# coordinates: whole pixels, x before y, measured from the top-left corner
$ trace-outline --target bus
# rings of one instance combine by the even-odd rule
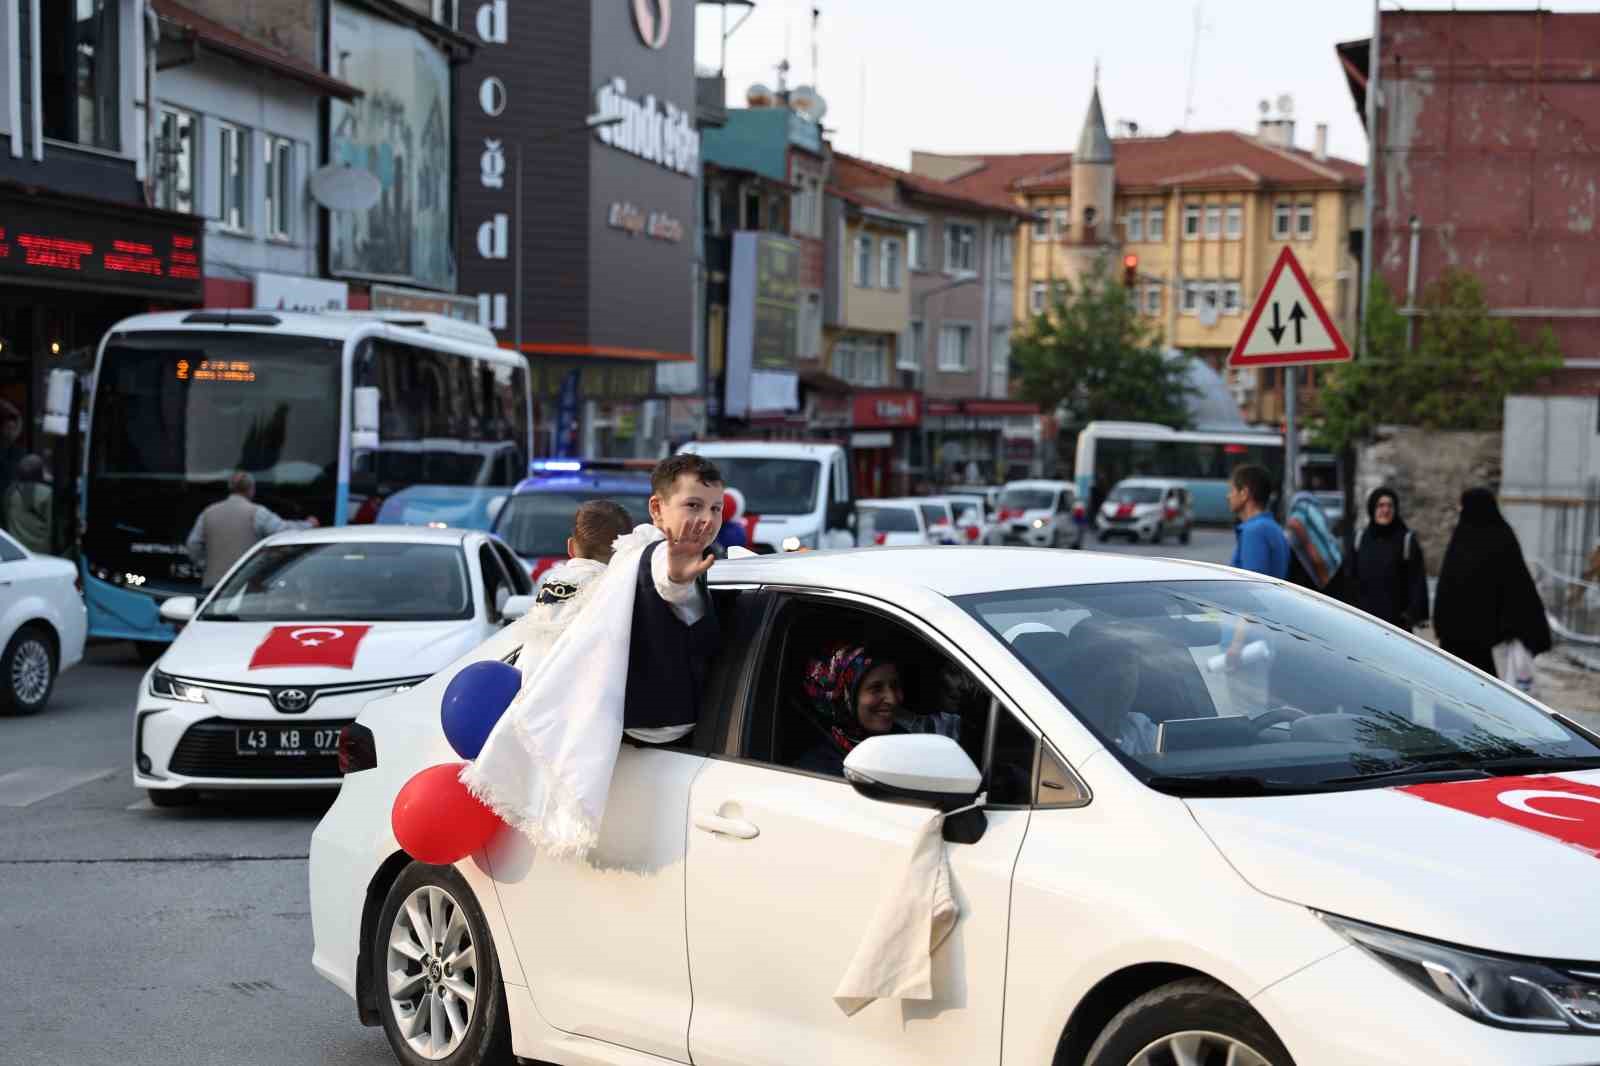
[[[1227,505],[1227,491],[1232,469],[1245,463],[1266,467],[1275,484],[1281,484],[1284,471],[1283,434],[1251,430],[1178,431],[1162,424],[1099,421],[1089,423],[1078,436],[1074,473],[1079,500],[1090,501],[1097,480],[1106,492],[1123,478],[1139,476],[1182,480],[1189,488],[1197,523],[1230,523],[1233,519]],[[1331,455],[1302,451],[1299,465],[1301,486],[1314,492],[1336,527],[1342,519],[1343,497],[1339,487],[1337,464]]]
[[[288,520],[314,516],[323,526],[375,521],[440,522],[487,529],[496,507],[526,473],[532,450],[532,402],[526,357],[497,347],[488,329],[438,316],[398,312],[255,312],[208,311],[143,314],[118,323],[101,341],[86,402],[88,416],[81,485],[81,560],[91,636],[132,640],[152,659],[175,634],[157,615],[166,597],[198,593],[200,576],[184,545],[199,512],[226,495],[231,472],[245,470],[256,482],[256,500]]]

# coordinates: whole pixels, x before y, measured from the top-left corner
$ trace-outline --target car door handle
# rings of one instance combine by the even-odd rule
[[[710,833],[744,839],[752,839],[759,836],[760,831],[758,827],[747,821],[725,817],[715,814],[703,813],[695,816],[695,824],[697,828]]]

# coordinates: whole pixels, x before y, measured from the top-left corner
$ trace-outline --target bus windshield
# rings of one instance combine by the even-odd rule
[[[194,576],[181,546],[201,508],[226,496],[228,475],[243,469],[256,479],[256,500],[288,519],[314,515],[326,524],[333,521],[338,464],[341,384],[340,347],[338,341],[227,330],[120,334],[107,343],[96,382],[85,504],[85,553],[98,566],[134,571],[149,578],[187,580]]]

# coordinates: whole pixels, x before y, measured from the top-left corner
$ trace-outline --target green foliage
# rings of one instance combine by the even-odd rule
[[[1326,444],[1340,448],[1367,437],[1380,422],[1443,430],[1492,430],[1502,426],[1504,397],[1526,389],[1561,365],[1561,352],[1547,327],[1531,345],[1519,336],[1511,320],[1489,317],[1481,284],[1469,271],[1451,270],[1425,292],[1417,346],[1407,349],[1406,323],[1384,281],[1375,277],[1369,299],[1365,351],[1352,363],[1331,369],[1320,395],[1323,420],[1320,435]]]
[[[1111,419],[1156,422],[1182,429],[1188,422],[1187,401],[1191,393],[1183,362],[1166,359],[1159,330],[1139,313],[1129,293],[1102,265],[1075,287],[1063,284],[1052,307],[1028,320],[1014,335],[1011,358],[1024,397],[1039,403],[1046,413],[1065,407],[1064,427],[1080,427],[1090,421]]]

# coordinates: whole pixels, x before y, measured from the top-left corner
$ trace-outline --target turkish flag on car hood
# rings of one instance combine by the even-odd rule
[[[256,649],[248,665],[250,670],[279,667],[317,666],[348,670],[353,668],[358,647],[371,625],[286,625],[274,627]]]
[[[1429,802],[1488,819],[1509,823],[1553,839],[1600,857],[1600,786],[1552,775],[1540,775],[1461,782],[1427,784],[1401,787],[1400,791]]]

